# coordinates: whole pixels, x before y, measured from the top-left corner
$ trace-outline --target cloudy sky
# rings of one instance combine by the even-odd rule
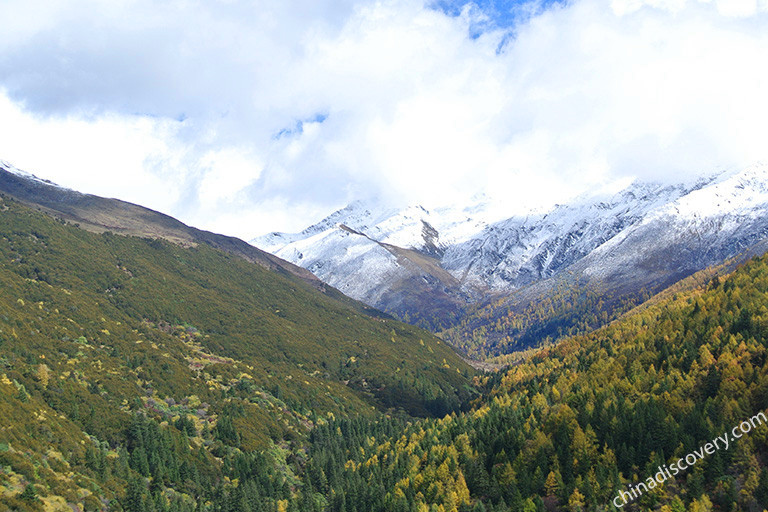
[[[39,176],[79,190],[129,200],[171,214],[193,225],[247,238],[272,230],[296,230],[357,198],[393,203],[458,204],[483,191],[514,213],[632,178],[676,180],[768,159],[768,0],[600,0],[538,1],[484,0],[471,3],[455,0],[166,0],[3,0],[0,9],[0,129],[0,158]]]

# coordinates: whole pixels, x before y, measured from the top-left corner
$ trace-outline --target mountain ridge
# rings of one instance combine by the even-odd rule
[[[206,243],[184,244],[147,236],[121,236],[103,228],[98,235],[0,192],[0,413],[9,418],[0,438],[0,510],[122,510],[126,512],[355,511],[425,510],[603,510],[631,483],[676,460],[765,408],[768,386],[766,348],[768,260],[758,257],[725,276],[747,254],[691,276],[604,328],[522,355],[504,372],[472,375],[446,344],[419,329],[387,318],[367,316],[290,274],[274,271]],[[638,500],[637,507],[670,510],[760,510],[768,501],[765,427],[743,439]],[[712,230],[728,239],[734,226],[759,238],[761,213],[764,192],[751,186],[752,201],[735,206],[721,226],[706,216],[687,226],[704,241]],[[634,230],[604,249],[608,252],[637,240],[645,243],[660,223],[672,222],[666,214],[632,226]],[[378,241],[376,246],[407,261],[429,255]],[[519,296],[562,277],[557,274],[515,292]],[[764,238],[749,250],[757,255],[768,243]],[[736,180],[720,187],[727,191],[747,184]],[[346,236],[365,237],[347,225]],[[715,252],[742,248],[720,245]],[[715,197],[733,197],[718,188]],[[682,231],[680,244],[692,240]],[[737,235],[740,245],[752,239]]]
[[[164,239],[182,246],[192,246],[202,243],[236,255],[265,268],[298,278],[316,289],[342,301],[353,302],[305,269],[251,245],[241,239],[191,227],[168,215],[145,207],[117,199],[87,194],[60,186],[19,169],[0,159],[0,190],[27,205],[96,233],[111,232],[124,235]],[[358,306],[373,314],[380,314],[361,302]]]
[[[398,317],[437,331],[454,328],[463,315],[514,296],[527,298],[523,309],[548,296],[554,287],[540,284],[581,288],[617,303],[652,294],[697,271],[722,262],[758,245],[768,234],[768,193],[768,166],[758,163],[745,169],[724,171],[672,184],[636,181],[617,192],[586,195],[548,210],[494,221],[489,218],[465,216],[470,207],[438,212],[415,206],[399,210],[390,210],[376,217],[363,203],[355,202],[311,227],[311,236],[272,234],[251,241],[308,270],[349,295]],[[373,247],[373,242],[400,240],[401,246],[429,258],[430,266],[406,263]],[[419,220],[433,228],[438,252],[428,247],[414,228]],[[336,221],[342,220],[363,237],[343,236]],[[361,211],[369,215],[354,216]]]

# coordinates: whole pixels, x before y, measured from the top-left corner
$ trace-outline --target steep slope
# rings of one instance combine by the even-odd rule
[[[479,290],[462,284],[456,277],[442,267],[440,261],[446,248],[487,225],[488,215],[481,200],[472,206],[458,210],[448,208],[430,211],[418,206],[399,209],[371,206],[356,202],[297,234],[274,233],[252,240],[253,244],[307,269],[323,280],[350,296],[414,323],[435,328],[449,325],[457,320],[466,305],[483,296],[485,287],[481,284]]]
[[[636,287],[638,282],[650,287],[658,280],[664,284],[681,276],[690,274],[693,269],[698,269],[740,253],[765,239],[768,234],[768,166],[754,166],[743,171],[717,180],[708,187],[695,190],[653,211],[634,226],[615,237],[584,259],[577,268],[591,281],[605,283],[614,288],[619,288],[619,283]]]
[[[76,223],[84,229],[99,233],[107,231],[125,235],[161,238],[183,246],[191,246],[203,243],[242,257],[270,269],[297,276],[319,289],[325,288],[313,274],[300,267],[289,263],[267,252],[259,250],[241,240],[190,227],[171,217],[144,207],[115,199],[110,199],[83,193],[61,187],[19,169],[4,161],[0,161],[0,191],[12,196],[23,203],[70,222]]]
[[[486,393],[468,413],[406,425],[398,422],[341,422],[318,428],[313,434],[305,476],[312,488],[326,490],[330,510],[377,512],[396,510],[584,511],[594,512],[610,510],[663,511],[764,510],[768,504],[768,345],[765,334],[768,327],[768,259],[753,260],[729,276],[634,311],[612,325],[534,353],[506,371],[482,378]],[[333,472],[333,461],[345,460],[345,471]]]
[[[472,370],[445,344],[424,331],[384,317],[367,315],[358,304],[321,292],[283,266],[271,267],[214,247],[215,243],[172,243],[159,238],[120,236],[108,231],[97,234],[28,207],[37,197],[30,193],[18,201],[20,175],[5,176],[0,195],[0,411],[14,422],[3,424],[0,439],[0,508],[39,510],[74,505],[87,510],[107,510],[109,500],[118,499],[125,510],[155,510],[139,499],[151,475],[153,492],[161,492],[164,506],[184,507],[212,499],[218,511],[224,491],[233,487],[235,460],[261,468],[257,488],[280,488],[264,504],[273,510],[280,499],[291,499],[295,476],[283,466],[286,454],[304,441],[312,426],[335,417],[378,417],[382,414],[442,415],[461,406],[472,394],[467,378]],[[99,204],[113,204],[110,200],[81,195],[37,182],[27,186],[41,187],[41,209],[49,213],[84,207],[74,212],[95,225]],[[155,223],[157,214],[121,202],[104,215],[111,224],[128,216],[140,232],[156,225],[141,227],[137,215],[144,213]],[[167,220],[174,232],[184,233],[184,226]],[[57,193],[64,196],[61,205],[54,200]]]
[[[651,212],[706,184],[706,180],[694,184],[670,186],[658,184],[636,183],[615,195],[582,198],[571,204],[557,206],[549,212],[512,218],[493,224],[467,241],[448,248],[441,264],[455,275],[460,275],[464,284],[481,283],[499,291],[510,291],[551,276],[583,258],[618,234],[641,221]]]

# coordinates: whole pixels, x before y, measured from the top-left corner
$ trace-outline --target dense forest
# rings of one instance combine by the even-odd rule
[[[727,276],[635,309],[605,327],[534,351],[503,372],[475,374],[441,342],[418,329],[342,307],[252,265],[206,247],[181,248],[161,241],[87,233],[4,199],[0,206],[0,414],[9,419],[0,428],[0,509],[27,510],[83,510],[239,512],[252,511],[616,511],[615,496],[768,407],[768,258],[757,258]],[[690,511],[758,511],[768,508],[768,428],[760,427],[623,507],[627,510]]]
[[[452,345],[477,358],[488,359],[537,347],[565,337],[591,332],[652,297],[645,289],[618,299],[579,283],[570,282],[567,278],[559,281],[545,298],[534,302],[515,303],[516,294],[494,300],[487,304],[480,304],[468,311],[449,328],[442,331],[441,336]]]
[[[678,295],[642,310],[590,335],[568,339],[555,347],[542,350],[505,373],[478,379],[486,392],[470,412],[411,424],[400,430],[390,425],[356,421],[343,425],[345,436],[333,436],[327,426],[316,431],[307,475],[314,488],[331,490],[331,510],[610,510],[619,491],[656,473],[659,466],[672,463],[768,407],[768,372],[765,336],[768,330],[768,259],[756,259],[723,281],[716,277],[707,288]],[[762,510],[768,506],[768,429],[762,426],[687,471],[623,508],[630,510],[695,511],[720,510]],[[345,465],[344,474],[336,475],[334,460]]]

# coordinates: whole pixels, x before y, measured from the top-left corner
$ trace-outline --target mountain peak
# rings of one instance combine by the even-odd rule
[[[768,166],[759,164],[737,171],[721,171],[675,183],[634,180],[617,190],[608,188],[576,197],[572,201],[513,216],[496,218],[503,209],[486,196],[475,196],[471,204],[429,209],[417,204],[399,208],[356,201],[297,234],[272,234],[252,242],[315,273],[318,277],[354,297],[389,312],[419,317],[419,309],[440,299],[448,317],[471,302],[480,302],[524,288],[567,272],[590,281],[620,272],[632,274],[631,285],[655,287],[737,254],[763,238],[768,231],[768,207]],[[675,261],[674,251],[683,250],[677,241],[693,232],[706,234],[697,254],[677,270],[662,264],[658,273],[640,272],[644,264],[658,266],[659,261],[645,262],[649,247],[672,252],[661,260]],[[405,302],[417,310],[403,310]],[[348,231],[335,229],[342,223]],[[751,219],[747,224],[735,219]]]

